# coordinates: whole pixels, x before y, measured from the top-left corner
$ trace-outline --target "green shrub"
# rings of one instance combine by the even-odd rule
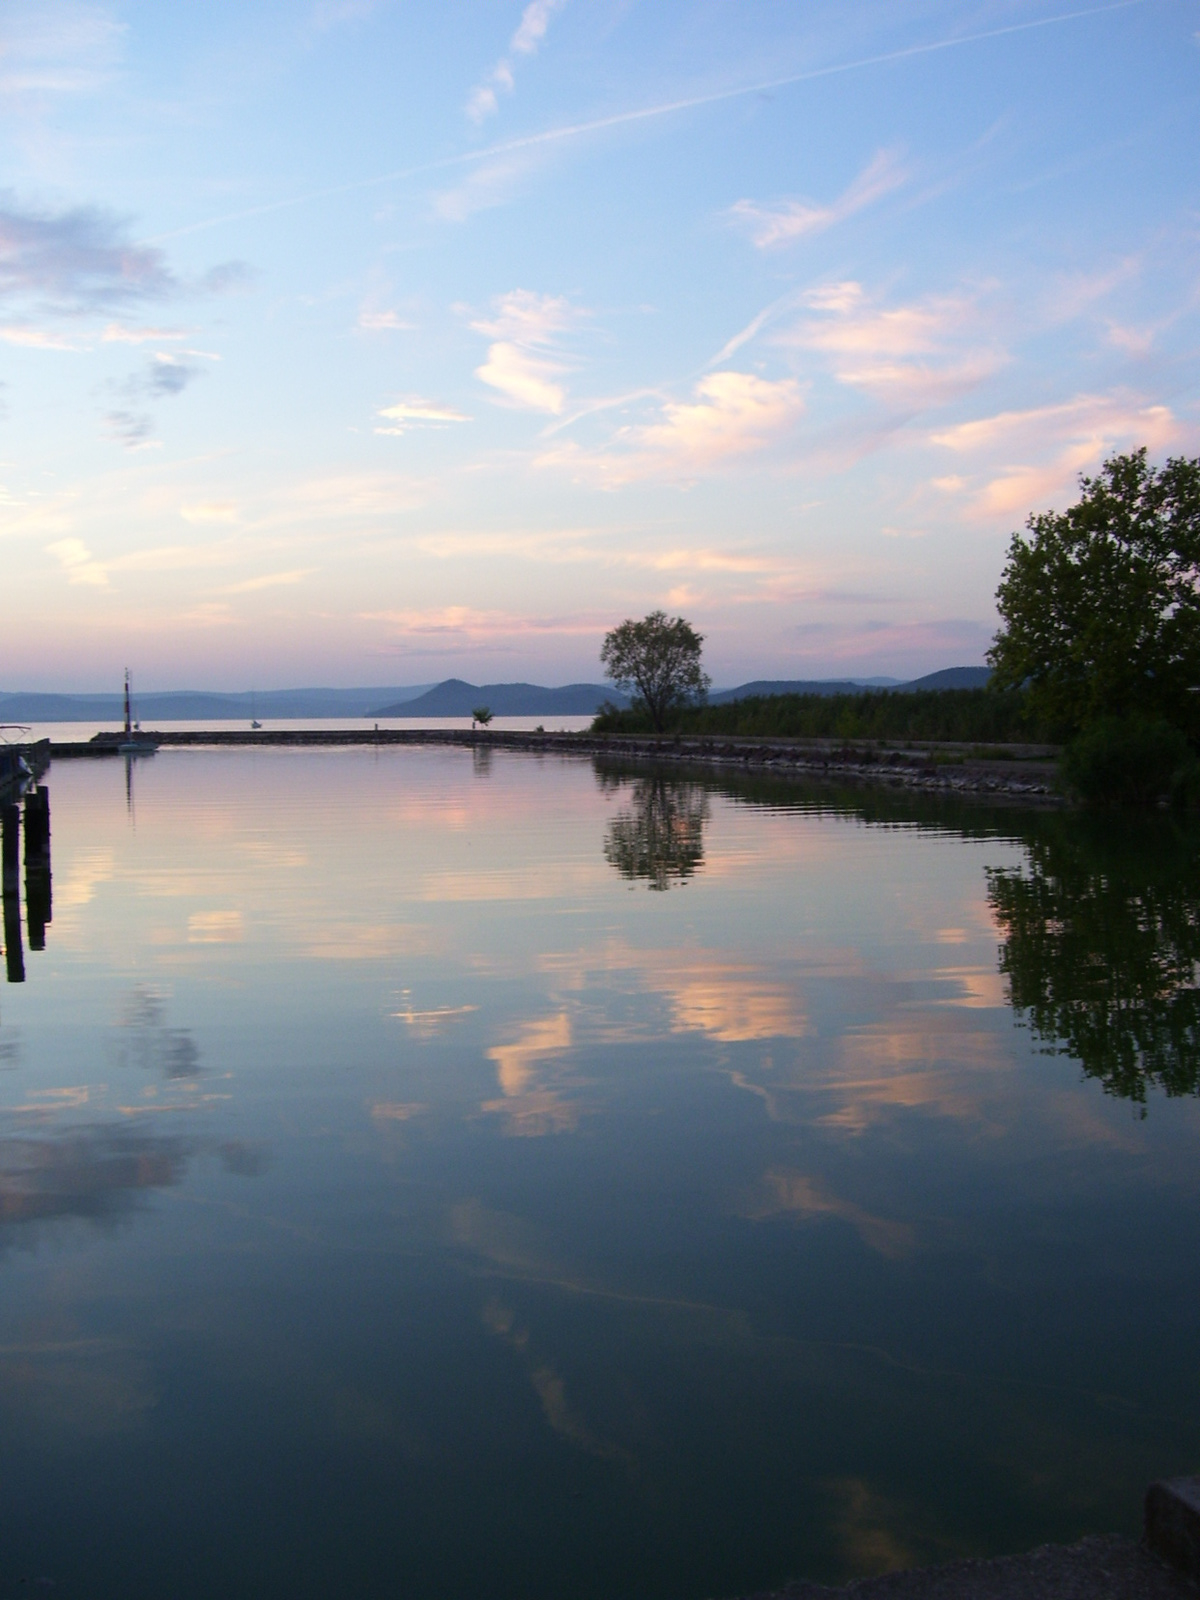
[[[1182,785],[1196,787],[1190,773],[1196,763],[1184,734],[1164,721],[1135,717],[1107,717],[1092,723],[1069,744],[1064,754],[1062,770],[1067,786],[1089,806],[1145,807],[1156,804]]]

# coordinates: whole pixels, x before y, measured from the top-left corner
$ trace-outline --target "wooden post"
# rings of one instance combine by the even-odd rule
[[[45,930],[52,917],[49,798],[47,789],[40,787],[26,795],[24,814],[25,846],[24,850],[26,919],[31,951],[45,950]]]
[[[20,810],[16,804],[5,804],[0,821],[0,858],[2,858],[3,922],[7,980],[11,983],[24,982],[25,978],[20,912],[19,879],[19,836]]]

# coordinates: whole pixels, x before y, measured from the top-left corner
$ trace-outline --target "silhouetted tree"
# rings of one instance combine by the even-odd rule
[[[645,708],[657,732],[663,732],[670,711],[705,699],[711,681],[701,668],[702,637],[681,617],[670,619],[659,609],[639,622],[629,618],[606,635],[600,654],[607,678],[633,696],[635,707]]]
[[[989,653],[996,687],[1028,687],[1031,714],[1069,734],[1101,717],[1163,719],[1193,736],[1200,731],[1200,710],[1194,690],[1200,683],[1200,459],[1171,458],[1160,471],[1147,463],[1145,448],[1106,460],[1096,478],[1080,477],[1080,500],[1066,511],[1030,515],[1027,537],[1014,533],[996,600],[1003,624]]]

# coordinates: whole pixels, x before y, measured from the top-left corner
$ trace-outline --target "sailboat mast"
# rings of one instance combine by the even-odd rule
[[[124,696],[124,730],[126,741],[131,737],[131,712],[129,671],[127,667],[125,673]]]

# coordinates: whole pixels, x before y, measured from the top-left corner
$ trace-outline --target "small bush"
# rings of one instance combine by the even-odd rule
[[[1067,784],[1087,805],[1099,807],[1147,807],[1160,802],[1181,784],[1197,787],[1190,771],[1196,764],[1185,735],[1165,722],[1136,717],[1118,718],[1099,719],[1081,733],[1066,747],[1062,771]]]

